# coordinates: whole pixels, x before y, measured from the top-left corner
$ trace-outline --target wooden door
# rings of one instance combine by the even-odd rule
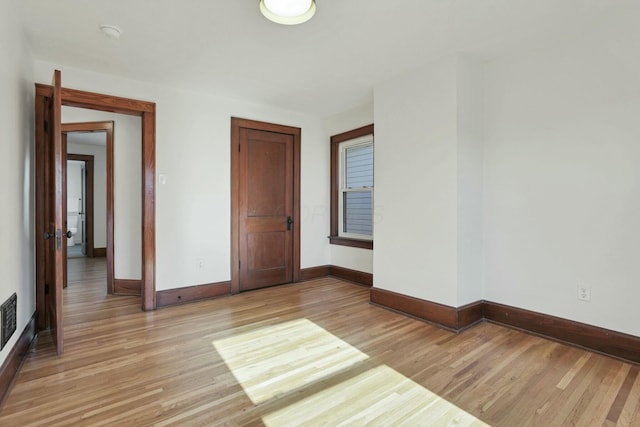
[[[45,123],[45,142],[48,146],[46,163],[45,194],[47,208],[45,213],[46,232],[44,237],[47,243],[45,247],[46,255],[45,301],[46,319],[58,354],[63,354],[63,297],[62,293],[66,268],[64,252],[65,247],[63,229],[66,233],[64,209],[66,201],[63,200],[66,168],[66,158],[62,141],[61,124],[61,72],[55,69],[53,78],[51,95],[48,100]]]
[[[232,261],[237,263],[232,275],[232,292],[248,290],[297,281],[299,272],[299,155],[300,129],[233,118],[232,143],[234,147],[232,162]]]
[[[62,128],[61,126],[62,152],[62,161],[64,168],[62,175],[62,196],[61,196],[63,207],[63,222],[64,226],[63,230],[62,247],[63,265],[64,263],[63,274],[63,288],[67,288],[68,280],[67,274],[68,248],[68,238],[71,236],[68,228],[68,209],[67,202],[68,198],[67,187],[67,137],[66,133],[62,133]]]

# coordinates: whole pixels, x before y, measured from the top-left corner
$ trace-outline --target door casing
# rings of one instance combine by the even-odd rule
[[[142,310],[147,311],[156,309],[155,274],[155,122],[156,110],[155,103],[71,89],[62,87],[61,92],[62,105],[75,107],[137,116],[141,117],[142,127],[142,264]],[[46,327],[46,321],[45,300],[44,296],[45,288],[46,261],[43,257],[37,256],[36,263],[36,309],[38,313],[38,326],[41,330]],[[39,140],[40,128],[44,128],[44,123],[36,123],[36,201],[41,200],[45,190],[41,183],[40,170],[46,161],[43,157],[42,144]],[[41,237],[45,231],[43,222],[38,220],[43,215],[36,202],[36,254],[44,253],[44,241]],[[44,105],[44,101],[51,96],[52,86],[41,84],[36,84],[36,117],[42,117],[38,110],[39,106]]]

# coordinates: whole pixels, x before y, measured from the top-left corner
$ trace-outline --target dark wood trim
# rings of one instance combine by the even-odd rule
[[[155,103],[65,88],[61,88],[62,105],[139,116],[142,120],[142,160],[143,166],[142,199],[142,267],[142,309],[146,311],[156,309],[155,274],[155,167],[156,107]],[[53,88],[47,85],[36,84],[36,114],[40,100],[51,96]],[[36,234],[38,241],[41,234]],[[44,288],[44,282],[40,285]]]
[[[142,284],[141,280],[127,279],[114,279],[113,292],[114,294],[123,295],[141,295],[141,290]]]
[[[115,170],[114,164],[115,158],[114,153],[113,126],[110,132],[108,130],[106,141],[106,159],[105,164],[106,170],[106,174],[105,178],[106,182],[106,261],[107,283],[107,294],[115,294],[115,288],[114,243],[115,226],[114,221],[114,204]]]
[[[354,239],[337,236],[331,235],[333,236],[329,236],[330,242],[332,244],[352,247],[366,249],[373,249],[373,241],[362,240],[358,239]]]
[[[583,348],[627,361],[640,364],[640,337],[545,314],[487,301],[479,301],[456,308],[377,288],[371,288],[370,302],[435,324],[447,329],[458,332],[484,320],[521,330],[533,334]]]
[[[484,319],[484,301],[476,301],[457,308],[457,318],[458,330],[462,330],[472,326],[483,321]]]
[[[35,213],[35,262],[36,304],[38,316],[37,325],[39,330],[43,330],[47,328],[45,307],[46,303],[44,290],[45,290],[47,258],[45,241],[43,237],[47,227],[46,220],[47,216],[46,179],[49,162],[47,160],[47,144],[44,142],[46,138],[45,130],[44,126],[35,126]],[[45,105],[48,98],[40,94],[35,100],[35,123],[40,124],[45,123]],[[47,96],[50,96],[51,91],[47,91]]]
[[[362,285],[370,287],[373,285],[373,274],[359,271],[342,267],[331,265],[329,271],[329,275],[345,280],[353,282]]]
[[[330,141],[331,150],[330,155],[330,243],[340,245],[368,249],[373,249],[373,241],[368,241],[339,237],[338,226],[339,222],[338,218],[339,200],[338,202],[339,192],[339,143],[367,135],[374,135],[374,124],[371,124],[339,134],[331,136]]]
[[[231,294],[239,293],[239,252],[240,248],[239,217],[240,204],[239,199],[240,188],[239,184],[240,170],[240,157],[237,149],[240,139],[240,128],[246,128],[292,135],[294,142],[293,160],[294,164],[293,179],[293,227],[292,282],[300,281],[300,210],[301,150],[301,128],[233,117],[231,121],[231,229]]]
[[[80,108],[90,109],[137,116],[143,116],[147,113],[155,114],[155,103],[127,98],[108,95],[67,88],[62,88],[61,92],[63,100],[63,105]]]
[[[300,281],[305,281],[325,277],[330,275],[330,270],[331,266],[327,265],[319,266],[301,269],[300,274]]]
[[[0,408],[5,399],[22,364],[25,356],[36,335],[37,313],[34,312],[14,346],[9,353],[0,368]]]
[[[199,300],[215,298],[227,295],[230,295],[231,283],[228,281],[180,288],[157,291],[156,299],[158,308],[163,307],[197,301]]]
[[[156,214],[155,176],[156,148],[155,144],[156,136],[156,120],[155,103],[153,108],[142,115],[142,173],[143,201],[142,224],[142,253],[141,268],[143,281],[142,294],[142,310],[154,310],[156,306],[156,292],[155,288],[156,274],[156,230],[155,220]]]
[[[524,331],[605,354],[611,356],[640,364],[640,337],[598,327],[549,315],[487,301],[484,305],[484,318],[492,322],[520,329]]]
[[[107,248],[94,248],[94,249],[93,253],[94,257],[106,257],[107,250],[105,249]]]
[[[94,155],[84,155],[72,153],[67,153],[67,160],[83,161],[85,164],[85,184],[86,188],[85,213],[85,230],[86,235],[82,237],[86,242],[86,253],[87,257],[92,258],[94,257],[94,206]],[[63,133],[65,130],[65,125],[63,125]]]
[[[370,302],[403,313],[408,314],[417,318],[433,323],[450,330],[457,331],[460,329],[456,308],[441,304],[405,295],[374,287],[375,288],[371,288],[370,298]]]

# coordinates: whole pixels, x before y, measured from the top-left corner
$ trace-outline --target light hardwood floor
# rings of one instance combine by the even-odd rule
[[[28,356],[0,413],[0,426],[139,425],[384,425],[460,425],[543,426],[570,425],[587,426],[640,425],[640,367],[486,322],[458,335],[369,304],[368,289],[330,278],[250,292],[234,296],[162,309],[148,313],[141,312],[139,297],[106,296],[104,260],[72,259],[69,270],[69,286],[65,294],[65,355],[55,356],[49,336],[41,334]]]

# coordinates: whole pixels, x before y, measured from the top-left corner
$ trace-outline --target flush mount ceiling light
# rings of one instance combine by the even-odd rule
[[[279,24],[288,25],[295,25],[303,23],[309,20],[315,14],[316,8],[315,0],[260,0],[260,9],[263,15],[268,19]]]
[[[120,38],[122,32],[119,28],[114,25],[106,24],[102,25],[100,25],[100,29],[108,38],[116,40]]]

